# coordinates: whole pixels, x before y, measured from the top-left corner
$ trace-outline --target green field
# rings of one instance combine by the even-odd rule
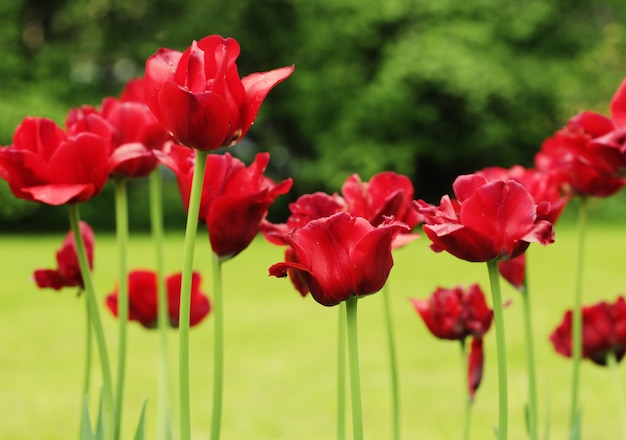
[[[288,281],[267,276],[267,267],[281,259],[282,250],[259,239],[247,250],[224,266],[225,310],[225,368],[223,440],[278,439],[314,440],[335,438],[337,308],[327,308],[297,294]],[[55,252],[63,236],[1,236],[2,279],[0,291],[0,439],[76,439],[84,359],[84,303],[71,288],[61,292],[37,290],[31,279],[33,269],[53,266]],[[408,296],[427,297],[436,287],[479,282],[489,294],[486,265],[459,261],[446,254],[436,254],[428,249],[428,240],[424,238],[397,252],[388,287],[392,302],[399,359],[402,406],[402,430],[404,439],[455,439],[460,437],[463,389],[458,344],[432,337],[407,300]],[[576,234],[574,228],[565,224],[557,232],[556,244],[543,248],[533,245],[529,252],[531,298],[535,324],[541,423],[550,412],[551,438],[566,439],[572,363],[554,353],[547,334],[560,322],[564,309],[571,305]],[[365,434],[367,439],[387,439],[390,433],[389,381],[381,296],[374,295],[359,302],[360,349]],[[592,225],[587,234],[583,303],[589,303],[626,293],[626,228]],[[154,438],[155,421],[157,334],[134,323],[129,328],[129,352],[124,418],[124,438],[130,438],[144,398],[148,399],[147,422],[149,438]],[[620,434],[610,372],[585,361],[581,371],[584,439],[615,439]],[[525,360],[521,322],[522,313],[520,297],[508,286],[504,286],[504,298],[514,301],[505,311],[510,402],[510,439],[525,439],[523,410],[526,398]],[[209,318],[191,331],[192,439],[208,439],[211,409],[213,321]],[[473,409],[471,439],[491,439],[497,420],[497,387],[495,335],[492,329],[485,338],[485,375]],[[100,300],[114,287],[117,272],[115,237],[96,233],[95,282]],[[152,244],[146,235],[131,235],[128,260],[131,268],[149,268],[154,264]],[[196,268],[204,274],[203,290],[210,294],[210,249],[205,235],[200,231],[196,248]],[[183,241],[182,234],[168,234],[166,258],[167,273],[180,269]],[[113,366],[116,359],[116,321],[103,307],[102,312]],[[176,384],[177,334],[173,329],[170,336],[172,379]],[[101,383],[94,367],[94,393]],[[626,376],[622,365],[622,381],[626,386]]]

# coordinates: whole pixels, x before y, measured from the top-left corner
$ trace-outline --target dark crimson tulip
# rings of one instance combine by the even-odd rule
[[[526,258],[524,253],[516,257],[506,260],[498,261],[498,267],[500,275],[515,288],[524,293],[526,286]]]
[[[484,176],[477,174],[460,176],[452,183],[456,199],[444,195],[439,206],[430,205],[421,200],[414,202],[425,221],[423,229],[432,242],[431,249],[437,252],[446,251],[459,258],[474,262],[483,262],[497,259],[502,260],[516,257],[524,252],[532,241],[545,245],[554,242],[554,233],[552,223],[538,219],[549,211],[549,204],[545,202],[537,204],[530,193],[519,183],[513,180],[488,182]]]
[[[565,127],[543,142],[541,149],[535,156],[535,167],[543,171],[554,175],[560,179],[565,190],[574,194],[584,196],[607,197],[619,191],[626,183],[626,179],[618,177],[614,162],[614,152],[609,149],[591,147],[595,139],[611,134],[614,129],[614,124],[610,119],[596,113],[586,111],[570,119]]]
[[[312,220],[302,227],[293,229],[287,239],[293,252],[293,260],[278,263],[270,267],[269,272],[271,276],[284,277],[291,271],[296,271],[316,301],[325,306],[333,306],[354,296],[362,296],[374,293],[381,289],[385,283],[393,264],[391,253],[391,242],[395,234],[409,230],[407,225],[387,221],[376,227],[362,217],[355,217],[343,211],[330,216]]]
[[[61,247],[56,253],[57,269],[39,269],[34,272],[34,280],[39,288],[51,288],[59,290],[65,287],[73,287],[78,286],[82,289],[84,286],[82,276],[76,251],[76,246],[72,231],[69,231],[66,236]],[[90,268],[93,269],[94,235],[92,228],[85,222],[80,221],[80,230],[85,247]]]
[[[617,362],[621,360],[626,352],[626,302],[621,295],[613,304],[603,301],[593,305],[582,308],[582,357],[589,359],[596,364],[605,366],[609,355],[616,356]],[[565,314],[561,323],[550,336],[551,342],[558,353],[566,357],[572,357],[572,311],[568,310]]]
[[[438,287],[427,300],[411,299],[411,303],[433,335],[441,339],[462,340],[469,336],[480,337],[486,333],[490,327],[493,319],[493,311],[487,306],[484,294],[478,284],[474,284],[465,289],[461,286],[450,288]]]
[[[433,335],[440,339],[459,340],[465,347],[466,337],[473,337],[468,356],[468,386],[470,398],[473,399],[482,379],[484,359],[482,337],[489,329],[493,320],[493,312],[487,305],[484,294],[478,284],[473,284],[466,288],[459,286],[452,288],[446,288],[438,287],[427,300],[410,299],[411,303]]]
[[[145,98],[148,105],[167,132],[171,133],[177,142],[185,146],[207,151],[235,144],[245,135],[257,116],[260,106],[271,89],[294,71],[294,66],[286,67],[262,73],[256,73],[240,78],[236,63],[240,50],[239,44],[233,38],[224,38],[218,35],[211,35],[191,44],[184,52],[162,48],[147,60],[145,72]]]
[[[247,169],[243,162],[226,153],[208,155],[200,205],[199,220],[207,226],[213,251],[222,258],[233,257],[246,248],[259,232],[261,222],[265,217],[270,206],[278,196],[287,193],[292,185],[292,178],[277,183],[263,174],[269,162],[269,153],[259,153]],[[184,207],[188,209],[195,158],[195,150],[172,144],[165,153],[156,153],[162,162],[175,173]]]
[[[375,226],[383,222],[386,217],[392,217],[397,221],[404,223],[412,229],[424,220],[412,204],[414,192],[412,183],[408,177],[392,172],[386,171],[374,175],[369,182],[362,182],[357,174],[350,176],[342,186],[342,194],[348,206],[348,210],[352,215],[364,217]],[[418,237],[418,234],[399,234],[394,240],[394,248],[404,245]]]
[[[75,126],[66,133],[51,119],[26,117],[17,128],[13,138],[13,145],[0,149],[0,177],[7,181],[14,195],[23,199],[54,205],[83,202],[97,195],[105,184],[111,171],[120,163],[136,153],[132,147],[118,150],[115,154],[110,154],[110,142],[105,137],[108,124],[100,118],[90,118]]]
[[[137,321],[145,328],[153,328],[157,327],[158,313],[157,273],[149,270],[136,270],[128,273],[129,321]],[[192,278],[191,295],[190,325],[193,326],[199,323],[209,314],[211,307],[207,295],[200,291],[201,275],[197,272],[193,272]],[[177,273],[166,278],[166,286],[168,302],[168,313],[170,325],[178,328],[180,306],[181,274]],[[114,316],[118,317],[118,292],[116,290],[107,296],[106,301],[107,306]]]

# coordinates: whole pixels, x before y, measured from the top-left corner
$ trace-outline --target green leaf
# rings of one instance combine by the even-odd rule
[[[80,435],[81,440],[95,440],[94,435],[91,429],[91,423],[89,415],[88,401],[87,396],[85,396],[82,415],[81,424],[81,437]]]
[[[134,438],[134,440],[144,440],[145,438],[145,411],[147,403],[147,400],[144,400],[142,407],[139,421]]]

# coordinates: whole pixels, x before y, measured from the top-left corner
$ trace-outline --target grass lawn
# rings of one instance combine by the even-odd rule
[[[282,258],[282,250],[258,238],[244,253],[224,265],[225,309],[225,368],[223,440],[280,439],[314,440],[335,438],[337,308],[325,308],[309,298],[301,298],[286,280],[267,276],[268,267]],[[54,266],[54,254],[63,236],[0,236],[2,281],[0,287],[0,439],[67,439],[77,438],[84,362],[84,302],[72,289],[59,292],[37,290],[30,278],[34,269]],[[404,439],[455,439],[460,437],[464,377],[461,372],[458,343],[432,337],[407,301],[409,296],[426,297],[437,287],[479,282],[489,296],[487,265],[460,261],[446,254],[436,254],[428,249],[428,240],[424,237],[398,252],[388,285],[394,313],[402,400],[402,430]],[[529,251],[529,278],[533,311],[540,403],[540,423],[544,423],[549,412],[552,439],[566,439],[572,362],[555,354],[547,337],[572,302],[576,230],[565,223],[557,230],[556,244],[543,248],[533,244]],[[390,437],[389,380],[381,295],[374,295],[359,302],[359,335],[365,435],[370,439],[385,439]],[[587,234],[583,303],[588,304],[601,299],[614,300],[619,293],[626,293],[626,228],[592,225]],[[123,437],[130,439],[143,401],[148,398],[147,422],[149,438],[154,438],[155,421],[157,334],[132,323],[129,329],[129,349]],[[585,361],[581,370],[584,439],[615,439],[620,435],[610,371]],[[524,406],[526,399],[525,358],[521,323],[522,309],[518,294],[503,284],[504,300],[512,299],[512,305],[505,310],[509,385],[510,439],[525,439]],[[210,317],[191,331],[192,439],[208,439],[211,409],[213,328]],[[491,439],[497,422],[497,378],[495,336],[492,328],[485,340],[485,374],[473,408],[471,439]],[[117,272],[115,237],[96,233],[95,282],[100,300],[114,287]],[[129,259],[130,268],[151,268],[153,248],[148,236],[130,234]],[[210,294],[210,249],[204,234],[200,231],[196,248],[196,268],[204,274],[203,290]],[[167,239],[166,262],[168,273],[179,270],[183,244],[182,233],[169,234]],[[116,320],[102,307],[113,371],[116,363]],[[173,386],[177,381],[177,332],[170,331],[170,354]],[[94,395],[100,383],[96,362],[92,387]],[[624,367],[620,367],[622,382],[626,386]]]

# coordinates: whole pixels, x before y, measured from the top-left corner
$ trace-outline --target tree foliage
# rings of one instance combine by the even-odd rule
[[[116,95],[127,79],[142,74],[144,60],[161,46],[182,49],[191,42],[213,32],[237,38],[243,48],[239,63],[241,75],[295,63],[296,73],[271,93],[247,142],[232,151],[248,158],[256,149],[271,151],[275,178],[295,177],[295,195],[316,190],[336,191],[348,175],[358,172],[365,180],[380,170],[394,170],[412,177],[419,197],[431,199],[446,191],[456,175],[490,165],[529,164],[542,141],[576,112],[587,107],[605,113],[611,95],[626,73],[625,4],[619,0],[597,3],[572,0],[509,2],[494,1],[360,0],[235,0],[228,2],[213,0],[141,0],[130,2],[118,0],[21,0],[0,5],[0,42],[5,51],[0,73],[3,79],[0,107],[0,144],[9,144],[14,128],[26,114],[52,117],[61,123],[69,107],[97,103],[106,95]]]

